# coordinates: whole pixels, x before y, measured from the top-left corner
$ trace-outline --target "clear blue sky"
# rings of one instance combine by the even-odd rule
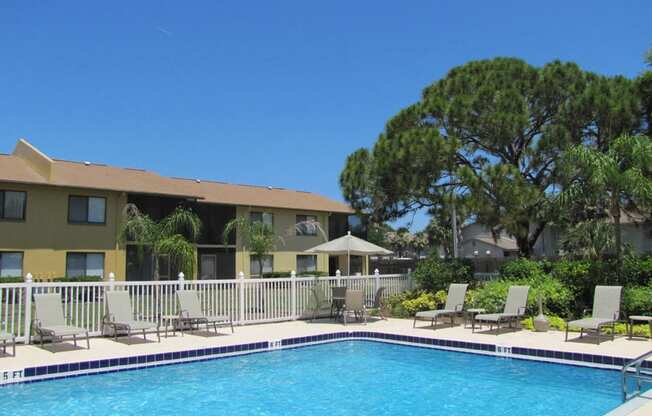
[[[313,191],[341,200],[338,177],[346,156],[358,147],[372,145],[387,119],[403,107],[417,100],[423,87],[444,75],[451,67],[476,59],[515,55],[539,66],[553,59],[574,60],[586,69],[605,74],[622,74],[633,77],[643,69],[642,54],[652,43],[652,1],[469,1],[238,1],[195,1],[53,2],[5,1],[0,2],[0,152],[10,153],[17,138],[25,137],[52,157],[145,168],[166,175],[285,187]],[[418,215],[413,229],[423,227],[426,218]]]

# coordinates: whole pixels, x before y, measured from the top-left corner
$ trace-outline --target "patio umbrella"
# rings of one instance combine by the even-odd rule
[[[324,253],[336,255],[347,254],[347,275],[350,275],[350,256],[353,255],[363,256],[374,255],[387,255],[392,254],[392,251],[388,250],[352,235],[350,231],[346,235],[311,248],[304,251],[310,253]]]

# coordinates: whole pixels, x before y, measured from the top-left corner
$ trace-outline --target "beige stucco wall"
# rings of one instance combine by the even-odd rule
[[[35,279],[48,279],[65,276],[66,252],[100,252],[105,254],[104,276],[113,271],[118,279],[124,279],[125,267],[125,252],[117,247],[118,222],[126,199],[125,195],[117,192],[93,191],[79,189],[0,183],[0,189],[26,191],[27,193],[25,221],[0,221],[0,251],[23,251],[23,274],[32,273]],[[106,225],[81,225],[68,223],[68,195],[99,196],[107,198],[106,211]]]
[[[328,241],[328,213],[320,212],[252,207],[238,207],[235,215],[248,217],[251,211],[274,213],[274,230],[277,237],[276,249],[272,254],[274,258],[273,263],[274,271],[287,271],[296,270],[296,255],[303,254],[303,251],[322,243]],[[318,232],[318,236],[297,236],[295,230],[296,215],[316,215],[324,233]],[[241,237],[239,234],[237,238],[236,265],[236,273],[243,272],[246,277],[250,275],[250,253],[244,250]],[[328,254],[317,254],[317,270],[328,272]]]

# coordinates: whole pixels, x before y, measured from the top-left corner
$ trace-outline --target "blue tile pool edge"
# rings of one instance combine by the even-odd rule
[[[0,370],[0,386],[21,383],[29,383],[54,379],[131,370],[142,368],[218,359],[229,357],[349,340],[364,340],[467,353],[486,355],[498,357],[539,361],[557,364],[580,366],[614,370],[619,370],[628,358],[527,348],[499,344],[478,343],[462,341],[419,337],[368,331],[348,331],[243,344],[134,356],[32,367],[14,370]],[[652,363],[646,361],[645,365],[652,368]]]

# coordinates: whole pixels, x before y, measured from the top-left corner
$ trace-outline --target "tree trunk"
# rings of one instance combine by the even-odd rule
[[[616,253],[618,264],[620,264],[622,260],[622,245],[621,224],[620,220],[621,214],[619,199],[615,196],[612,200],[611,214],[613,219],[614,225]]]
[[[261,255],[258,256],[259,270],[259,277],[262,278],[263,278],[263,256]]]
[[[529,238],[527,237],[516,237],[516,240],[519,251],[519,255],[522,257],[529,258],[531,254],[532,250],[532,248],[529,242]]]

